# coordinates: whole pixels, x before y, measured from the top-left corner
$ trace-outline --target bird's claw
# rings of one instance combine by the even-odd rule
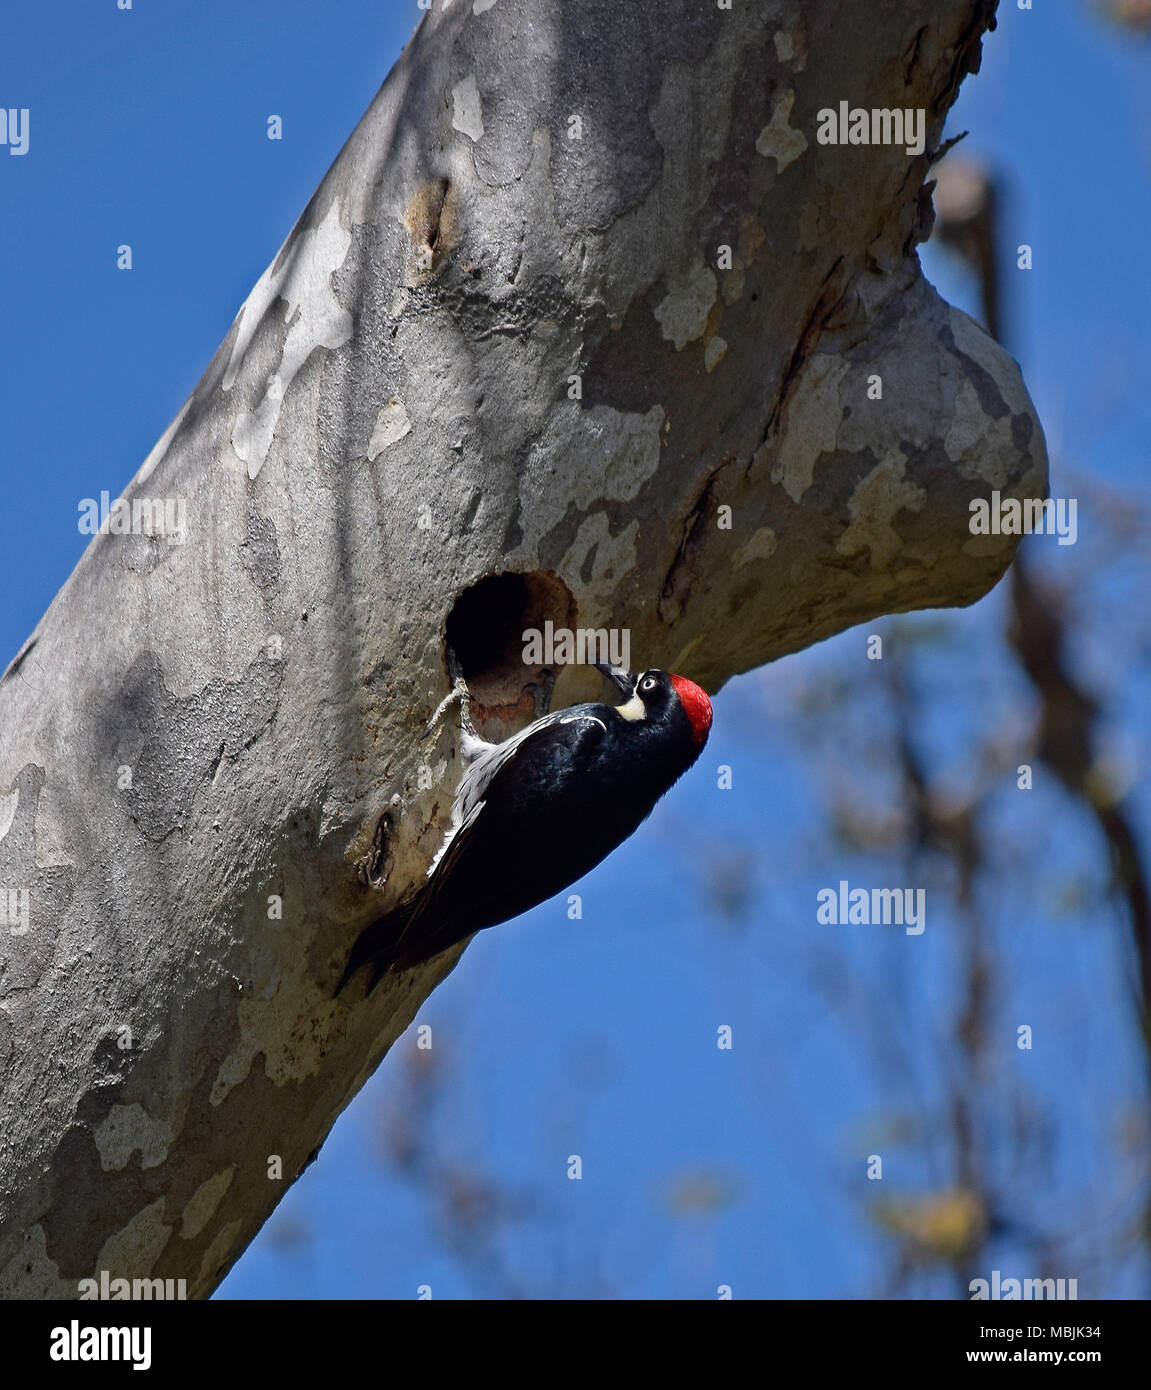
[[[556,676],[551,670],[545,668],[541,672],[539,681],[531,683],[525,688],[531,693],[534,707],[534,718],[538,719],[544,716],[549,712],[552,693],[556,682]]]
[[[463,732],[475,737],[475,733],[470,714],[470,692],[464,678],[461,666],[452,648],[447,646],[447,663],[449,675],[452,680],[452,688],[436,708],[426,726],[420,741],[425,740],[431,736],[438,726],[448,708],[454,703],[458,703],[460,707],[460,721]]]

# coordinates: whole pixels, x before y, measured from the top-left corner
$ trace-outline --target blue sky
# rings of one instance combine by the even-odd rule
[[[935,1045],[950,1002],[959,928],[942,906],[923,937],[815,934],[815,889],[876,872],[876,861],[835,850],[814,775],[820,763],[787,711],[801,688],[824,689],[835,672],[871,679],[858,631],[733,683],[720,695],[708,753],[635,838],[583,883],[584,921],[568,923],[561,899],[480,938],[423,1010],[448,1080],[433,1126],[438,1163],[499,1187],[511,1215],[480,1253],[463,1260],[447,1252],[433,1197],[380,1160],[382,1116],[401,1100],[414,1037],[399,1043],[223,1287],[219,1297],[412,1296],[425,1283],[440,1297],[494,1296],[513,1288],[532,1296],[712,1297],[723,1282],[739,1296],[858,1297],[882,1290],[891,1250],[862,1211],[861,1165],[879,1125],[920,1134],[939,1123],[947,1051]],[[420,18],[415,4],[343,2],[337,9],[292,0],[135,6],[73,2],[19,7],[7,17],[0,59],[0,103],[31,109],[31,154],[0,158],[0,267],[6,328],[0,339],[0,468],[8,504],[0,514],[0,651],[14,654],[73,567],[86,541],[75,528],[79,499],[124,486],[178,409]],[[1009,276],[1010,337],[1049,434],[1056,494],[1087,474],[1146,509],[1150,423],[1151,50],[1111,31],[1074,0],[1019,11],[1011,0],[949,125],[1009,180],[1009,240],[1034,246],[1034,269]],[[1051,1042],[1028,1059],[1027,1087],[1059,1110],[1061,1139],[1036,1195],[1077,1215],[1121,1180],[1110,1139],[1143,1082],[1120,983],[1126,966],[1118,917],[1101,910],[1088,923],[1060,909],[1066,882],[1099,876],[1099,847],[1076,814],[1047,788],[1024,819],[1008,794],[996,812],[1003,890],[986,906],[1011,990],[1003,1028],[1026,1016]],[[996,642],[1002,593],[947,621],[947,638],[922,662],[922,737],[962,778],[967,744],[988,702],[1026,698]],[[1146,598],[1137,568],[1117,566],[1097,586],[1118,607],[1083,639],[1085,668],[1115,695],[1116,723],[1145,767],[1146,703],[1122,690],[1146,650],[1132,611]],[[745,916],[721,919],[692,860],[741,852],[750,857],[752,896]],[[910,1191],[946,1181],[928,1142],[891,1146],[890,1180]],[[1097,1294],[1146,1291],[1145,1267],[1102,1261],[1089,1267]],[[924,265],[944,294],[972,310],[973,290],[953,264],[928,249]],[[865,760],[881,705],[865,690],[844,738]],[[1087,586],[1080,556],[1046,551],[1042,563]],[[918,1297],[953,1294],[947,1281],[928,1272],[911,1289]],[[1027,880],[1011,853],[1050,860],[1051,873]],[[265,139],[267,113],[283,116],[284,140]],[[115,247],[133,245],[134,270],[116,270]],[[566,1179],[569,1153],[584,1157],[582,1181]],[[718,1025],[733,1027],[733,1051],[716,1049]],[[717,788],[717,765],[733,767],[732,791]],[[893,1072],[874,1060],[895,1052],[907,1065]]]

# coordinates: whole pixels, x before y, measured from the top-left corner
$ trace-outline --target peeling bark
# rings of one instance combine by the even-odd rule
[[[995,8],[984,0],[909,0],[849,9],[836,0],[620,3],[615,0],[460,0],[427,16],[188,399],[124,495],[187,499],[188,541],[99,535],[0,684],[0,887],[28,890],[28,931],[0,935],[0,1294],[73,1297],[86,1276],[187,1278],[190,1297],[210,1294],[460,950],[378,988],[330,997],[355,934],[423,875],[444,827],[458,765],[450,733],[421,746],[421,726],[446,690],[442,634],[458,597],[484,576],[512,573],[470,660],[487,733],[500,737],[529,716],[539,673],[518,665],[517,622],[629,628],[637,661],[681,670],[713,691],[731,676],[879,614],[975,601],[1003,574],[1015,540],[969,534],[973,496],[1045,492],[1043,436],[1014,362],[923,281],[914,248],[930,226],[929,155]],[[925,107],[928,149],[819,145],[816,113],[843,100],[860,107]],[[563,671],[553,704],[593,694],[599,677]]]

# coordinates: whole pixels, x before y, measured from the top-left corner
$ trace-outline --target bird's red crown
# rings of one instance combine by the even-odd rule
[[[687,678],[673,674],[670,678],[691,726],[695,742],[702,747],[706,741],[711,727],[713,714],[711,702],[706,692],[699,686]]]

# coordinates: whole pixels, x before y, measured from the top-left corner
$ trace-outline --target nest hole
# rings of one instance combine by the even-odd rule
[[[543,632],[548,621],[557,627],[574,627],[578,607],[568,587],[554,574],[543,571],[507,572],[486,576],[460,594],[446,620],[445,639],[457,657],[472,696],[473,717],[487,729],[491,726],[519,727],[536,713],[539,690],[549,689],[557,673],[554,669],[525,662],[527,642],[524,634],[534,629]]]

